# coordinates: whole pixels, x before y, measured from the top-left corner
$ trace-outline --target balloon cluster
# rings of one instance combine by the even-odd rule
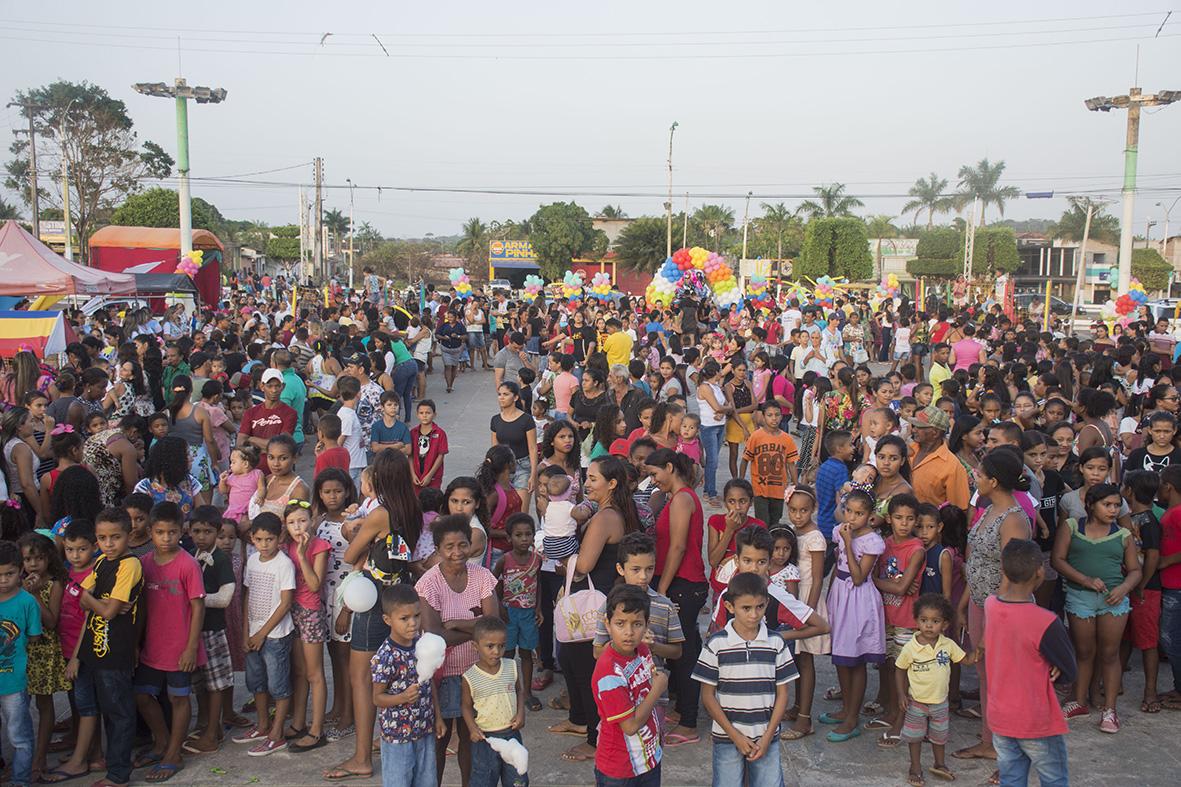
[[[584,274],[581,270],[576,272],[567,270],[563,276],[562,287],[562,296],[572,303],[576,302],[582,298],[582,289],[584,285]]]
[[[458,298],[466,300],[472,296],[472,290],[469,278],[463,267],[449,269],[449,279],[452,286],[456,291]]]
[[[896,274],[890,273],[883,277],[877,288],[877,293],[886,298],[892,298],[897,297],[900,292],[900,283]]]
[[[541,292],[544,286],[544,280],[540,277],[534,274],[530,274],[525,277],[524,283],[523,298],[526,302],[533,302]]]
[[[191,277],[195,277],[199,271],[203,263],[203,250],[194,250],[188,254],[184,255],[176,267],[176,271],[183,273]]]
[[[723,256],[698,247],[680,249],[665,261],[646,290],[646,297],[650,304],[666,306],[671,304],[679,283],[687,271],[695,269],[702,271],[719,306],[735,306],[743,300],[733,272]]]
[[[749,303],[759,308],[770,309],[773,303],[768,291],[768,283],[766,277],[760,274],[754,274],[748,279],[747,286],[747,298]]]
[[[593,295],[601,301],[606,301],[611,299],[612,288],[610,275],[602,271],[597,273],[592,276],[590,290]]]
[[[815,304],[823,307],[832,307],[834,302],[834,297],[836,293],[840,288],[840,283],[829,276],[825,275],[814,281],[815,287],[813,291],[813,296]]]

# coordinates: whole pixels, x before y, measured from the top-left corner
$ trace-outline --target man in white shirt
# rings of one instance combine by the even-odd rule
[[[796,301],[792,298],[788,303],[786,308],[780,316],[780,322],[783,328],[783,336],[789,336],[791,331],[799,328],[802,321],[802,313]]]

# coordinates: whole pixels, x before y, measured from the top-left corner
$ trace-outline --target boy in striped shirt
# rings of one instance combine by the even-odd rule
[[[783,774],[776,739],[779,726],[786,712],[788,699],[787,684],[800,677],[784,638],[767,631],[764,619],[769,598],[767,581],[756,573],[743,572],[730,579],[724,603],[733,616],[724,629],[710,636],[703,645],[693,676],[702,684],[702,703],[713,720],[713,786],[746,784],[750,787],[783,787]]]

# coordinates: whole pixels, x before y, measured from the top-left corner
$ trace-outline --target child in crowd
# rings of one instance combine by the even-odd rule
[[[532,406],[532,415],[539,434],[543,433],[551,421],[547,407],[547,399],[539,397],[534,399]]]
[[[449,450],[447,436],[443,429],[434,423],[436,412],[435,403],[429,399],[423,399],[417,403],[416,413],[420,423],[412,433],[413,443],[411,457],[411,478],[416,488],[432,487],[441,488],[444,474],[444,459]]]
[[[774,398],[763,402],[760,406],[763,421],[747,440],[739,477],[745,477],[747,464],[751,466],[751,482],[753,487],[755,516],[773,528],[782,521],[785,489],[796,482],[796,463],[799,457],[795,442],[788,434],[779,428],[782,412]]]
[[[511,548],[506,526],[508,518],[522,510],[521,496],[513,486],[512,475],[516,469],[516,459],[511,448],[506,445],[491,446],[476,472],[476,478],[480,485],[489,514],[488,530],[493,550],[493,560]]]
[[[152,550],[149,521],[153,505],[152,497],[146,493],[134,492],[123,499],[122,507],[128,514],[131,524],[131,528],[127,545],[129,551],[136,557],[141,557]]]
[[[253,744],[247,753],[252,756],[265,756],[288,747],[283,732],[291,695],[289,667],[294,627],[290,614],[296,586],[294,566],[281,545],[283,525],[277,514],[265,512],[256,516],[250,526],[250,539],[256,550],[248,559],[242,584],[243,606],[245,610],[246,668],[247,688],[254,696],[258,722],[253,728],[233,739],[235,743]],[[270,699],[275,703],[274,718],[270,716]]]
[[[706,532],[708,540],[707,547],[707,558],[712,568],[710,575],[710,584],[716,595],[720,597],[734,571],[732,559],[737,551],[736,534],[746,527],[753,525],[766,529],[767,525],[763,520],[749,515],[754,495],[752,485],[743,478],[733,478],[723,486],[723,502],[725,513],[711,515],[707,521]],[[719,578],[719,573],[724,574],[724,578]]]
[[[782,766],[777,739],[779,726],[787,710],[788,696],[787,684],[799,677],[786,641],[768,632],[764,619],[769,599],[767,581],[758,574],[743,571],[730,580],[724,603],[732,618],[723,629],[709,637],[703,644],[693,677],[702,684],[702,703],[713,721],[713,784],[734,786],[748,780],[753,785],[782,785]]]
[[[42,636],[42,619],[40,606],[31,594],[22,587],[21,575],[23,562],[20,548],[12,542],[0,542],[0,625],[5,633],[4,669],[0,673],[0,700],[3,704],[3,732],[14,752],[10,779],[15,786],[32,784],[35,743],[27,690],[28,646]]]
[[[253,499],[248,512],[252,518],[239,520],[239,531],[244,535],[251,530],[253,519],[262,513],[273,513],[281,524],[285,509],[292,499],[309,500],[309,487],[294,471],[296,448],[293,438],[287,434],[279,434],[269,439],[267,446],[267,462],[270,472],[265,481],[264,487]]]
[[[335,414],[329,413],[321,416],[317,424],[317,443],[315,447],[315,461],[314,472],[317,477],[325,470],[329,468],[338,468],[350,473],[350,457],[348,449],[341,444],[341,436],[342,424],[341,418]]]
[[[893,696],[894,684],[893,663],[915,632],[914,602],[918,595],[926,559],[922,541],[913,536],[919,503],[909,492],[892,496],[887,506],[887,523],[890,533],[884,540],[885,549],[878,561],[873,582],[881,593],[886,625],[886,659],[881,666],[877,703],[883,708],[883,716],[868,723],[866,729],[885,729],[879,741],[882,747],[893,747],[901,742],[902,714],[897,710],[899,703]]]
[[[65,667],[58,632],[60,613],[67,573],[61,557],[52,540],[36,532],[24,534],[18,542],[22,555],[24,573],[23,588],[36,600],[40,613],[43,632],[39,638],[28,643],[28,677],[27,692],[34,697],[38,714],[33,770],[35,775],[40,776],[47,768],[46,758],[55,720],[53,694],[68,691],[71,687],[65,676]]]
[[[1135,470],[1125,474],[1121,493],[1129,506],[1143,575],[1136,588],[1129,594],[1131,610],[1127,628],[1127,635],[1121,645],[1122,664],[1126,667],[1132,648],[1141,650],[1145,684],[1141,712],[1156,713],[1161,707],[1157,691],[1157,680],[1159,668],[1159,651],[1161,599],[1161,586],[1158,568],[1160,559],[1161,525],[1152,509],[1161,484],[1159,477],[1153,472]]]
[[[774,543],[768,568],[768,585],[779,587],[798,598],[799,594],[800,577],[797,552],[797,537],[791,529],[783,527],[774,527],[769,531]]]
[[[885,658],[885,629],[883,605],[880,593],[871,580],[878,557],[885,551],[884,540],[869,526],[874,500],[860,489],[850,493],[843,510],[844,521],[834,534],[837,550],[837,565],[828,593],[827,604],[832,624],[832,660],[837,669],[843,708],[835,713],[824,713],[818,718],[821,723],[838,725],[825,738],[832,743],[844,742],[861,734],[859,718],[865,691],[867,663],[881,663]]]
[[[531,693],[533,669],[533,651],[538,647],[541,616],[538,598],[538,582],[542,558],[534,548],[535,530],[532,517],[528,513],[517,512],[508,517],[505,527],[511,546],[499,559],[493,569],[493,573],[500,581],[502,606],[506,609],[507,621],[505,652],[511,661],[519,653],[521,660],[521,673],[526,689],[523,705],[533,712],[542,710],[541,702]]]
[[[520,731],[524,726],[526,685],[518,673],[515,659],[504,657],[507,640],[507,625],[498,617],[479,617],[472,626],[472,637],[479,657],[462,675],[462,715],[472,740],[472,772],[470,784],[474,787],[528,787],[528,774],[521,774],[488,744],[489,738],[522,742]]]
[[[66,589],[80,584],[93,572],[97,553],[93,522],[79,519],[71,521],[62,532],[62,546],[67,566]],[[78,751],[76,744],[81,738],[91,741],[96,760],[101,758],[101,748],[93,736],[97,719],[93,716],[84,717],[78,713],[73,691],[70,692],[70,702],[73,718],[72,739],[76,742],[69,759],[60,762],[58,766],[43,773],[42,780],[51,783],[72,779],[89,773],[90,751]],[[62,598],[57,630],[62,652],[67,660],[74,655],[87,614],[80,606],[78,594],[64,593]]]
[[[790,490],[786,502],[788,520],[795,532],[800,580],[798,587],[800,601],[814,610],[819,617],[827,620],[828,614],[825,595],[822,591],[824,580],[824,566],[827,544],[815,521],[816,495],[812,487],[801,484]],[[795,721],[792,727],[784,731],[783,738],[787,740],[797,740],[813,733],[811,713],[816,681],[814,655],[828,655],[831,651],[831,638],[828,632],[798,640],[794,656],[800,676],[796,689]]]
[[[913,612],[917,627],[911,640],[904,645],[894,659],[895,694],[900,717],[904,719],[900,737],[908,744],[910,755],[908,782],[913,787],[921,787],[924,783],[921,762],[922,743],[926,740],[932,744],[934,763],[929,772],[941,780],[952,781],[956,777],[946,766],[945,753],[950,721],[948,700],[952,664],[975,664],[975,654],[967,654],[953,641],[945,636],[954,612],[950,601],[938,592],[922,595],[913,602]]]
[[[850,475],[850,480],[841,486],[838,496],[837,510],[842,509],[849,493],[854,490],[859,490],[872,495],[878,476],[877,468],[872,464],[859,464]]]
[[[246,560],[246,552],[245,545],[238,534],[238,523],[223,518],[217,537],[217,546],[221,551],[229,556],[235,580],[235,590],[230,603],[226,608],[226,629],[232,667],[234,672],[245,671],[245,643],[243,617],[244,611],[241,601],[241,592]],[[229,704],[224,705],[223,712],[227,724],[236,728],[246,728],[251,726],[251,722],[233,710],[232,695]]]
[[[546,559],[562,562],[578,551],[577,523],[573,515],[573,511],[577,504],[573,497],[573,482],[564,469],[557,465],[550,465],[543,469],[540,475],[546,490],[546,497],[538,499],[538,507],[542,514],[543,550]]]
[[[699,414],[687,413],[682,418],[678,439],[675,450],[687,456],[697,465],[701,465],[703,460],[703,454],[701,442],[699,436],[701,421]]]
[[[662,754],[660,724],[653,712],[668,684],[668,674],[662,670],[657,670],[646,638],[651,605],[648,592],[634,584],[618,584],[609,591],[605,605],[605,624],[611,640],[598,658],[592,677],[592,691],[600,720],[599,735],[594,757],[596,784],[618,787],[657,787],[660,783],[660,769]]]
[[[349,457],[349,473],[355,483],[359,483],[360,472],[368,465],[367,448],[364,429],[357,412],[361,383],[356,378],[345,376],[339,379],[337,384],[341,405],[337,412],[341,424],[340,435],[340,445],[347,450]]]
[[[289,749],[297,754],[319,748],[327,743],[323,730],[327,696],[323,665],[323,652],[328,636],[321,593],[331,548],[328,542],[316,535],[312,524],[311,505],[305,501],[297,501],[288,505],[285,511],[285,530],[282,546],[295,568],[295,592],[290,614],[299,639],[292,642],[292,729],[284,734],[284,738],[290,740]],[[309,694],[311,702],[311,723],[306,723]]]
[[[105,752],[106,782],[112,785],[127,785],[132,769],[132,746],[135,735],[135,699],[132,677],[135,666],[141,594],[144,586],[143,567],[139,559],[127,549],[132,521],[125,510],[107,507],[95,519],[95,539],[103,553],[95,563],[94,570],[79,583],[67,586],[67,594],[77,599],[87,616],[65,676],[74,682],[74,694],[79,716],[94,718],[101,712],[107,741]],[[84,733],[93,726],[81,722],[72,765],[90,749],[91,740]]]
[[[195,510],[189,525],[189,536],[192,542],[193,555],[201,568],[205,595],[205,609],[200,638],[205,654],[205,663],[195,675],[194,684],[198,703],[197,727],[194,733],[183,745],[184,751],[195,754],[209,753],[217,750],[223,738],[223,709],[232,708],[233,669],[226,629],[226,609],[233,599],[236,583],[230,556],[217,547],[217,541],[222,522],[221,512],[214,506],[200,506]]]
[[[380,416],[374,422],[370,437],[369,451],[374,455],[387,448],[399,451],[409,457],[411,449],[411,437],[409,429],[399,417],[400,396],[394,391],[384,391],[379,399],[381,411]]]
[[[162,502],[154,507],[151,517],[151,534],[154,550],[140,558],[142,564],[144,613],[147,622],[134,679],[135,698],[138,710],[151,732],[152,746],[139,754],[133,764],[135,768],[149,767],[148,780],[162,782],[181,769],[181,749],[191,716],[191,696],[192,673],[207,661],[200,639],[204,617],[204,583],[200,564],[180,546],[184,516],[176,503]],[[171,718],[166,723],[160,699],[166,692]]]
[[[444,733],[444,722],[439,713],[440,707],[434,700],[435,687],[431,680],[419,682],[415,649],[420,636],[420,600],[414,589],[405,583],[384,587],[381,596],[382,619],[391,631],[371,660],[371,675],[381,741],[382,787],[437,787],[437,770],[434,739]]]
[[[229,455],[229,469],[221,473],[219,481],[219,491],[226,499],[226,507],[223,516],[237,522],[246,516],[251,499],[263,492],[266,478],[258,467],[260,460],[258,449],[251,445],[244,445],[232,450]]]
[[[1005,785],[1026,785],[1031,765],[1037,770],[1040,784],[1046,787],[1067,787],[1069,780],[1065,739],[1068,727],[1052,684],[1069,684],[1079,678],[1075,654],[1065,627],[1057,616],[1035,604],[1034,592],[1043,582],[1045,572],[1040,548],[1035,542],[1013,538],[1005,546],[1000,557],[1004,579],[998,593],[985,600],[985,664],[989,723],[997,755],[998,783]]]
[[[835,430],[824,434],[822,443],[828,457],[818,468],[815,481],[818,507],[817,520],[821,533],[829,539],[836,528],[838,493],[842,486],[850,479],[846,463],[852,460],[854,452],[852,437],[848,431]]]

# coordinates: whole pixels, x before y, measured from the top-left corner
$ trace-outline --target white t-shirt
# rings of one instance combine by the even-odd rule
[[[722,425],[727,421],[725,415],[716,411],[709,402],[700,396],[701,390],[699,385],[697,400],[702,428]],[[715,400],[720,405],[724,405],[726,401],[724,392],[720,385],[709,383],[705,386],[712,390]]]
[[[570,501],[551,501],[547,505],[543,521],[543,531],[545,536],[553,538],[574,536],[577,528],[577,524],[571,513],[576,504]]]
[[[242,585],[249,587],[247,615],[250,635],[258,632],[269,619],[280,602],[282,591],[295,589],[295,570],[293,564],[286,554],[280,552],[264,563],[257,552],[248,557]],[[280,639],[291,633],[294,629],[290,614],[286,614],[267,636],[272,639]]]
[[[909,326],[900,326],[895,329],[895,352],[900,353],[910,353],[910,340],[911,330]]]
[[[354,408],[348,407],[341,407],[337,414],[341,422],[341,434],[344,438],[343,446],[348,450],[350,457],[350,468],[364,467],[368,465],[366,453],[366,448],[363,444],[363,434],[361,424]]]
[[[780,320],[783,330],[784,336],[790,336],[790,331],[799,328],[802,322],[802,312],[798,309],[791,308],[785,311],[781,315]]]
[[[797,381],[801,379],[806,370],[804,364],[804,359],[810,349],[810,345],[797,345],[792,350],[790,356],[793,366],[795,377]]]

